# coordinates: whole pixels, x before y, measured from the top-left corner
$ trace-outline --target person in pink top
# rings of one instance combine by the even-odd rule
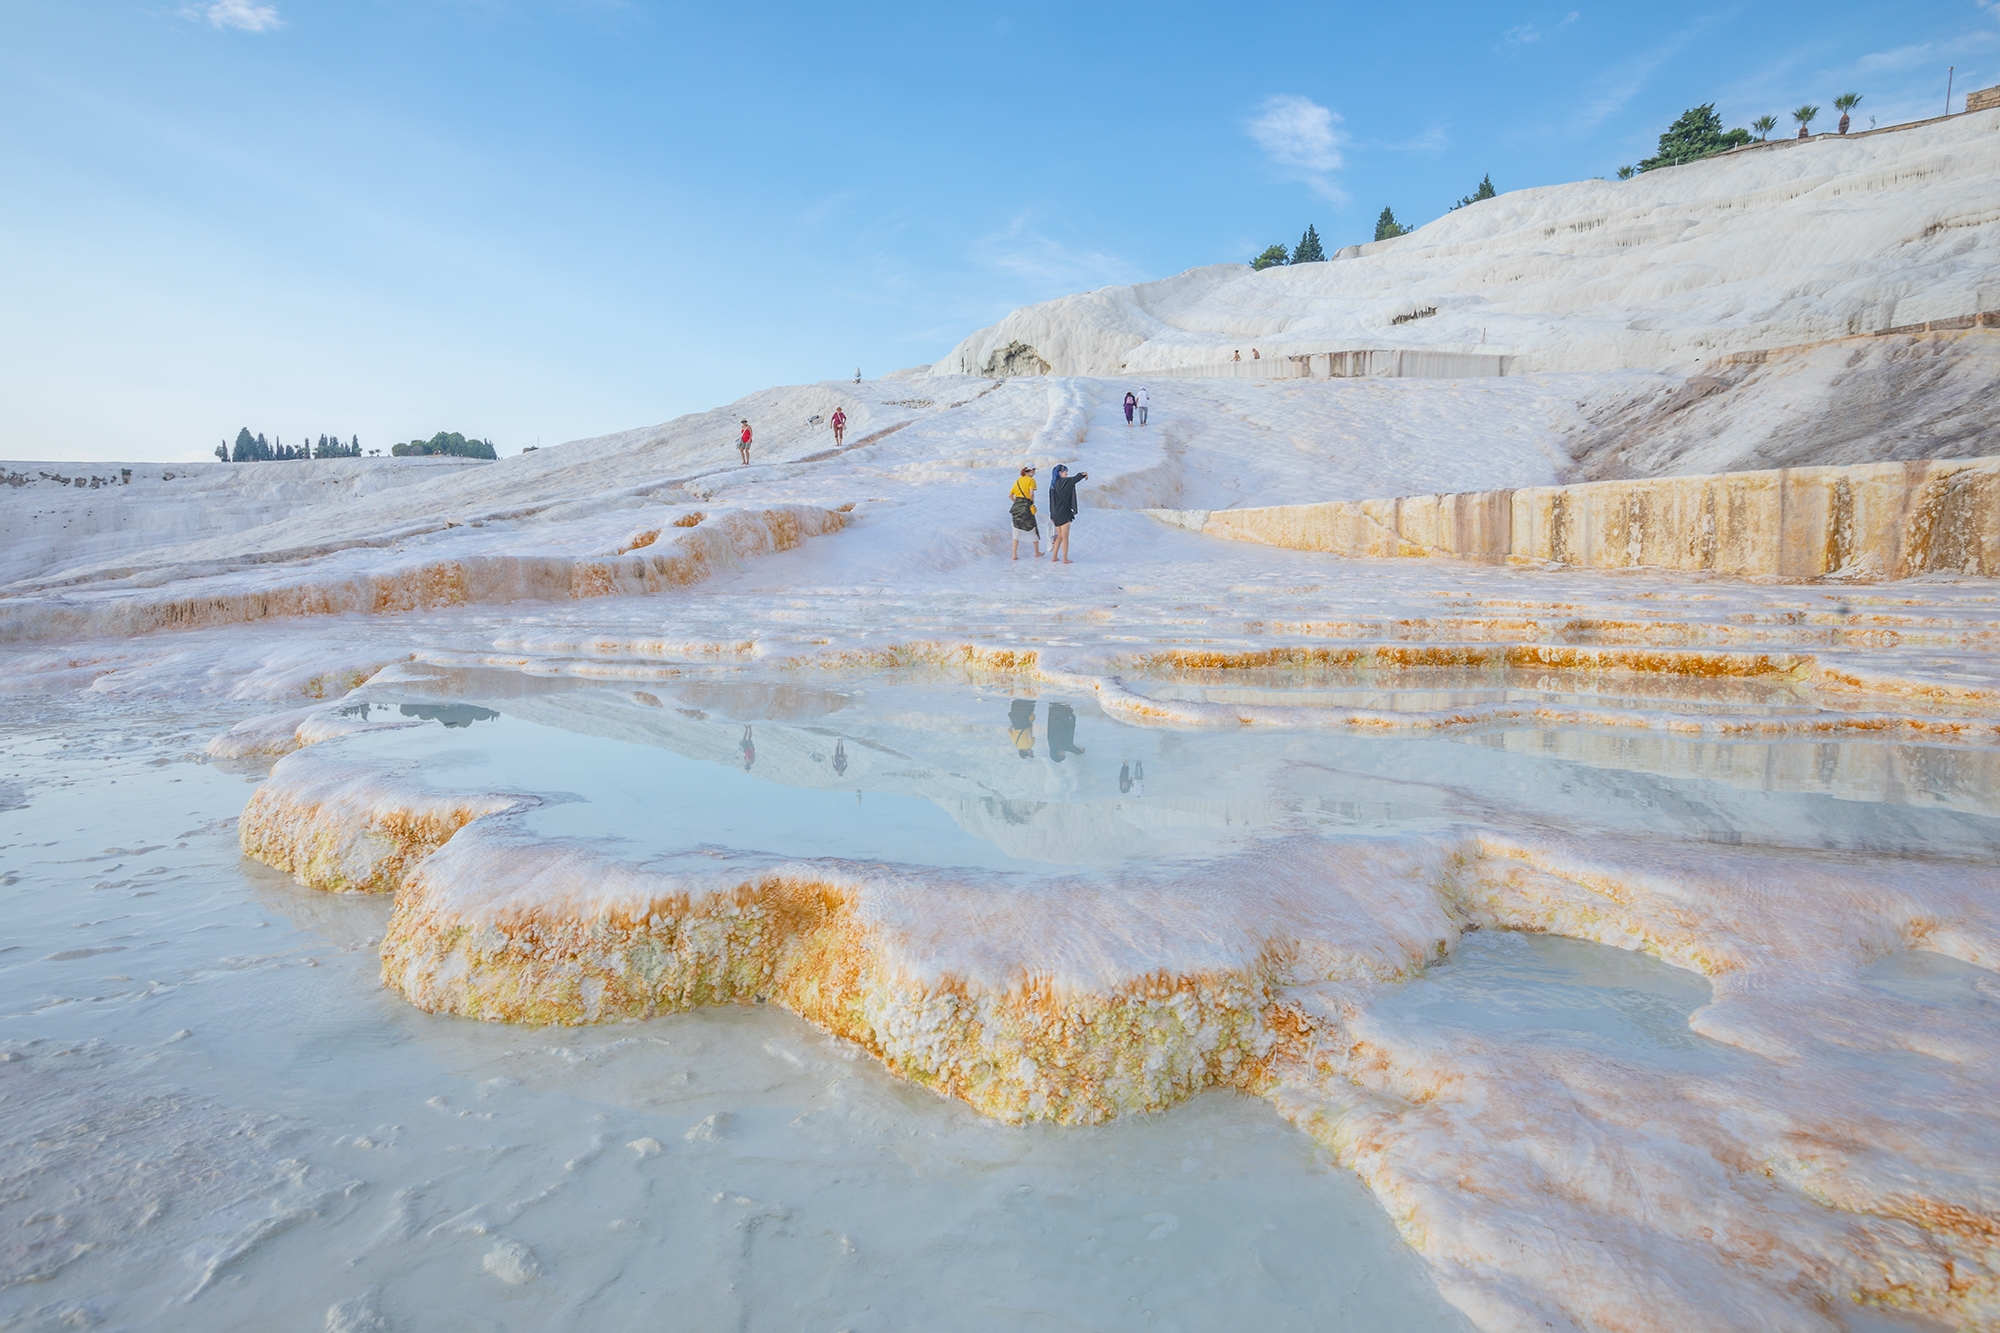
[[[837,408],[831,418],[832,429],[835,436],[836,447],[840,447],[843,442],[847,419],[843,409]]]
[[[745,418],[741,423],[741,431],[739,439],[739,448],[742,464],[747,466],[750,461],[750,453],[752,441],[752,429]]]

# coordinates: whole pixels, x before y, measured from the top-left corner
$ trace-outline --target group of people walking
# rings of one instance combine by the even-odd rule
[[[753,435],[752,428],[747,419],[741,419],[738,446],[742,465],[749,466]],[[843,447],[845,432],[848,420],[843,408],[836,407],[829,421],[835,440],[835,448]],[[821,419],[815,415],[808,424],[815,424]]]
[[[1088,478],[1087,472],[1071,472],[1066,464],[1056,464],[1048,484],[1048,499],[1051,530],[1048,557],[1052,562],[1071,563],[1070,529],[1079,511],[1077,486]],[[1013,528],[1012,559],[1018,561],[1020,540],[1024,534],[1031,536],[1035,560],[1043,557],[1039,510],[1036,503],[1037,469],[1033,464],[1022,467],[1009,492],[1010,514]],[[1125,393],[1122,406],[1127,425],[1147,426],[1150,395],[1143,386]],[[753,439],[752,427],[746,418],[740,420],[738,447],[742,466],[749,466]],[[836,408],[829,420],[837,448],[842,447],[848,420],[844,409]]]

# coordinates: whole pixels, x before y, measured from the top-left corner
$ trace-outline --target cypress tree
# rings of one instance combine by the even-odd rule
[[[240,430],[235,442],[233,461],[240,463],[252,461],[256,458],[256,441],[245,427]]]
[[[1309,224],[1301,240],[1292,253],[1291,263],[1295,264],[1325,261],[1325,256],[1314,226]]]

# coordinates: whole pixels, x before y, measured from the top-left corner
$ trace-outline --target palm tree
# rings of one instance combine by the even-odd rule
[[[1833,104],[1841,113],[1837,131],[1843,135],[1848,133],[1850,121],[1850,112],[1863,99],[1861,95],[1849,92],[1836,98]]]
[[[1776,116],[1766,114],[1753,121],[1752,126],[1758,133],[1760,142],[1767,141],[1769,132],[1775,128],[1777,124]]]
[[[1798,138],[1803,139],[1809,137],[1808,125],[1817,115],[1820,109],[1817,105],[1807,104],[1797,108],[1791,113],[1793,117],[1799,124]]]

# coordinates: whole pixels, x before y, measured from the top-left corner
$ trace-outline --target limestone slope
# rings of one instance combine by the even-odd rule
[[[1902,130],[1774,143],[1624,181],[1593,180],[1515,191],[1448,214],[1402,238],[1352,248],[1329,262],[1253,272],[1241,266],[1191,270],[1172,282],[1173,301],[1152,295],[1163,284],[1110,288],[1024,308],[965,339],[936,364],[938,373],[977,372],[1014,343],[1032,347],[1057,375],[1142,373],[1205,365],[1314,351],[1399,348],[1511,354],[1522,371],[1667,368],[1739,350],[1793,345],[2000,310],[2000,108]]]

